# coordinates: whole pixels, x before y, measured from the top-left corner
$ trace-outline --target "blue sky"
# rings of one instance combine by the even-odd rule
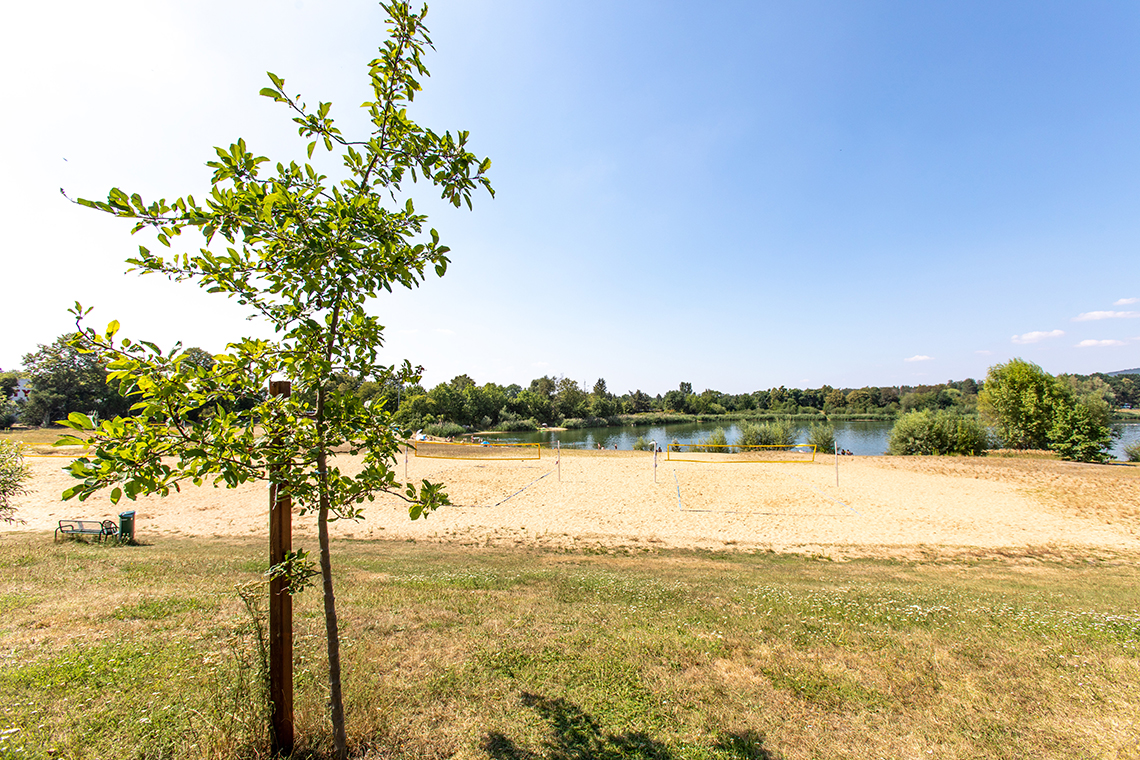
[[[663,392],[683,381],[728,392],[785,386],[917,384],[983,376],[990,365],[1020,355],[1055,373],[1107,371],[1140,366],[1140,216],[1140,7],[1133,3],[720,2],[512,2],[448,0],[431,4],[432,74],[411,115],[433,129],[468,129],[476,152],[491,157],[497,198],[478,197],[473,213],[444,207],[421,187],[413,195],[454,252],[447,277],[375,302],[387,330],[386,358],[425,365],[428,386],[465,371],[479,382],[525,383],[541,374],[566,375],[589,385],[604,376],[611,390]],[[383,36],[381,10],[366,2],[152,2],[26,4],[14,10],[15,39],[0,52],[0,92],[10,112],[1,127],[9,180],[0,189],[5,273],[0,368],[16,367],[24,354],[68,329],[71,302],[93,306],[96,324],[119,318],[125,335],[219,351],[230,337],[268,333],[232,304],[191,287],[123,273],[139,242],[123,223],[68,203],[58,192],[101,199],[112,185],[148,196],[205,195],[213,147],[244,137],[253,150],[276,160],[304,157],[284,109],[257,95],[271,69],[310,102],[330,99],[346,133],[361,127],[367,63]]]

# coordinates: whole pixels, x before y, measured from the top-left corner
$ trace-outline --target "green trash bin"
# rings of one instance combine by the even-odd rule
[[[120,513],[119,518],[119,541],[127,543],[134,543],[135,535],[135,517],[136,513],[134,510]]]

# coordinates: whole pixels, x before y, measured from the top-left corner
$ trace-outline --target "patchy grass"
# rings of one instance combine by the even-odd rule
[[[52,454],[77,456],[81,455],[84,449],[78,446],[57,447],[53,445],[62,435],[67,434],[82,437],[86,434],[82,431],[75,431],[61,426],[57,427],[36,428],[19,425],[6,429],[0,429],[0,439],[22,442],[25,446],[27,453],[46,455]]]
[[[673,758],[1128,757],[1140,755],[1140,570],[1134,558],[1057,560],[1057,553],[918,562],[867,560],[840,563],[776,554],[668,552],[621,556],[342,540],[336,547],[349,732],[354,756],[373,758]],[[0,536],[0,695],[0,757],[266,757],[256,639],[235,587],[259,581],[266,548],[259,542],[167,539],[147,547],[53,544],[48,534]],[[320,597],[309,591],[295,600],[297,723],[301,754],[317,758],[329,755]]]
[[[1051,450],[1023,449],[992,449],[986,452],[987,456],[1010,459],[1039,460],[1055,460],[1060,461],[1059,455],[1055,452]]]

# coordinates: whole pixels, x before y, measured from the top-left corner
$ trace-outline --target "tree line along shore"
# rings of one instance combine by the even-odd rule
[[[1102,460],[1115,432],[1112,423],[1140,418],[1140,374],[1049,375],[1033,364],[1017,359],[992,367],[985,380],[966,379],[931,385],[797,388],[777,387],[736,394],[707,389],[697,393],[690,382],[680,382],[677,388],[655,396],[638,389],[621,393],[611,392],[602,377],[589,388],[570,378],[544,375],[524,385],[480,384],[464,373],[428,389],[417,382],[397,382],[391,373],[338,376],[335,392],[382,404],[400,427],[442,437],[493,431],[531,431],[549,427],[591,428],[701,422],[764,422],[757,437],[755,425],[745,425],[741,444],[787,438],[788,426],[766,424],[780,421],[812,427],[814,441],[829,440],[819,430],[833,420],[895,420],[891,452],[976,454],[993,447],[1055,449],[1064,457],[1092,461]],[[0,428],[14,425],[47,426],[75,411],[103,418],[129,414],[130,401],[106,382],[107,371],[93,355],[77,352],[67,335],[24,356],[22,370],[0,372]],[[181,351],[185,361],[208,368],[216,361],[214,355],[193,346]]]

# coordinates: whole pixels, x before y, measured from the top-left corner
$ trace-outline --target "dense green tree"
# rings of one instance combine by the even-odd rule
[[[18,385],[20,373],[13,371],[0,371],[0,403],[11,399]]]
[[[632,414],[642,413],[650,411],[653,399],[639,389],[629,393],[630,399],[630,407],[627,411]]]
[[[605,419],[612,417],[618,413],[618,402],[614,399],[607,396],[595,396],[591,395],[587,405],[587,413],[589,417]]]
[[[556,380],[550,377],[545,375],[530,382],[529,389],[532,393],[538,394],[552,401],[556,390]]]
[[[663,404],[665,409],[676,412],[685,413],[688,409],[688,397],[680,390],[670,390],[664,394]]]
[[[801,395],[799,403],[804,406],[816,409],[822,409],[824,404],[824,399],[827,393],[822,389],[807,389]]]
[[[183,350],[183,361],[193,366],[200,367],[208,371],[214,366],[215,361],[213,355],[202,349],[197,347],[190,347]]]
[[[978,406],[983,419],[990,426],[1005,447],[1017,449],[1045,449],[1049,446],[1054,414],[1058,406],[1067,404],[1067,389],[1036,364],[1016,358],[1005,363],[995,365],[989,369],[983,390],[979,395]]]
[[[490,427],[495,423],[498,413],[505,401],[505,396],[490,389],[486,386],[481,387],[473,384],[464,388],[462,392],[463,406],[463,415],[465,422],[461,423],[479,428]]]
[[[1114,438],[1114,433],[1103,410],[1092,404],[1079,401],[1073,404],[1062,404],[1056,408],[1049,431],[1050,448],[1058,453],[1063,459],[1087,462],[1107,462],[1110,458],[1108,452]]]
[[[75,344],[76,334],[68,334],[58,338],[51,344],[39,346],[37,350],[23,357],[24,373],[33,388],[22,411],[23,422],[44,427],[65,418],[73,411],[104,418],[110,418],[127,412],[129,404],[116,388],[109,386],[105,359],[95,353],[82,352]]]
[[[422,428],[424,424],[435,420],[436,414],[435,406],[429,394],[422,391],[422,387],[419,393],[415,393],[405,397],[394,417],[393,422],[405,428],[410,432]]]
[[[850,391],[846,396],[845,403],[848,410],[855,413],[864,413],[870,411],[874,406],[873,398],[867,387]]]
[[[833,389],[826,394],[823,408],[825,412],[829,413],[839,410],[846,408],[846,396],[841,389]]]
[[[433,412],[439,421],[449,421],[464,425],[469,424],[463,408],[464,400],[463,394],[450,383],[440,383],[428,392],[428,396],[432,403]]]
[[[466,374],[461,374],[451,379],[448,384],[455,390],[461,393],[468,388],[476,385],[475,381]]]
[[[550,424],[554,422],[554,406],[552,400],[545,395],[530,389],[521,391],[515,398],[509,400],[507,404],[508,409],[523,419],[533,419],[540,424]]]
[[[577,382],[570,378],[562,377],[557,380],[555,395],[553,400],[555,417],[563,419],[572,418],[581,418],[587,416],[587,406],[588,396],[579,386]]]
[[[413,122],[407,109],[427,72],[422,57],[430,42],[419,16],[403,2],[381,3],[389,16],[389,37],[367,69],[372,95],[363,105],[372,130],[360,140],[347,140],[330,116],[329,102],[311,109],[285,90],[284,80],[272,74],[262,94],[285,106],[306,141],[309,161],[318,145],[339,157],[336,184],[310,163],[269,163],[276,171],[262,172],[267,159],[250,152],[243,141],[216,150],[210,193],[203,205],[190,196],[150,203],[115,188],[104,202],[78,202],[133,221],[135,231],[152,228],[161,244],[169,245],[185,230],[200,232],[206,248],[165,259],[142,247],[130,264],[143,272],[158,272],[233,297],[275,327],[276,341],[245,339],[230,344],[209,370],[192,364],[177,351],[165,353],[148,344],[116,339],[117,322],[100,332],[85,327],[80,342],[96,361],[105,361],[117,387],[131,396],[137,416],[106,421],[92,431],[93,456],[76,459],[70,470],[81,482],[64,495],[83,498],[110,487],[112,500],[149,493],[166,494],[182,481],[223,483],[230,487],[261,478],[288,492],[305,513],[316,512],[326,629],[330,708],[336,757],[344,759],[347,749],[340,678],[340,651],[328,528],[330,519],[358,519],[361,503],[384,491],[407,498],[412,519],[447,501],[439,485],[396,483],[393,465],[398,433],[388,412],[335,389],[335,378],[343,373],[414,381],[412,366],[384,369],[377,363],[383,328],[366,306],[379,292],[418,285],[430,270],[442,277],[449,261],[434,229],[424,234],[425,217],[399,198],[405,180],[428,180],[448,203],[470,206],[474,190],[490,186],[485,174],[491,164],[467,151],[467,132],[438,134]],[[226,411],[194,420],[188,413],[210,403],[221,407],[263,389],[271,376],[291,380],[298,391],[294,396],[263,398],[249,415]],[[330,455],[345,445],[361,455],[359,468],[343,472]],[[73,414],[72,425],[90,428],[90,420]]]

